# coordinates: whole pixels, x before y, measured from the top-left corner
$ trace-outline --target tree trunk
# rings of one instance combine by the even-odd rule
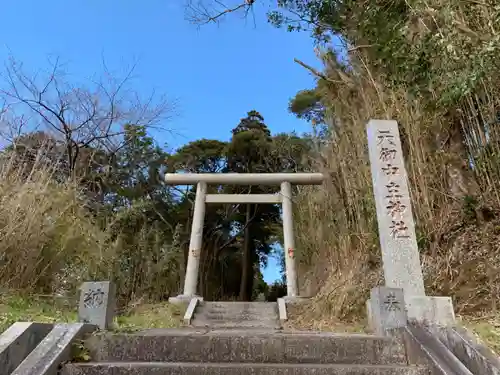
[[[248,274],[246,289],[246,300],[251,301],[253,297],[254,286],[255,280],[255,265],[257,258],[254,241],[252,240],[250,243],[250,247],[249,258],[247,262],[247,266],[248,266],[247,270]]]
[[[180,273],[181,278],[180,281],[180,289],[179,294],[183,294],[183,291],[186,274],[189,254],[189,240],[185,242],[180,242],[184,244],[182,245],[183,255],[183,267]],[[186,238],[190,238],[192,219],[193,210],[190,207],[188,210],[187,222],[185,228],[185,232]]]

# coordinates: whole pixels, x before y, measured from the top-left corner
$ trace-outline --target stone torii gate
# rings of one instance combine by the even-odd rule
[[[298,291],[295,258],[293,253],[295,248],[293,227],[292,204],[292,185],[321,185],[324,179],[323,173],[209,173],[197,174],[193,173],[181,174],[167,173],[165,177],[165,183],[169,185],[197,185],[190,239],[188,259],[184,284],[183,294],[170,299],[171,302],[186,302],[195,297],[201,299],[202,297],[196,295],[198,282],[200,255],[202,244],[203,231],[206,203],[282,204],[285,259],[287,283],[287,298],[298,297]],[[280,194],[207,194],[207,184],[228,185],[281,185]]]

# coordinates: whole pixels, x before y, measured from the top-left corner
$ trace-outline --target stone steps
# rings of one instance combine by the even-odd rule
[[[98,334],[88,338],[85,343],[92,362],[82,363],[67,363],[62,367],[61,375],[251,375],[430,375],[427,368],[408,365],[405,346],[400,339],[390,337],[359,334],[340,334],[313,332],[275,332],[239,329],[231,330],[218,330],[187,328],[183,329],[155,329],[133,334],[117,333]]]
[[[192,326],[197,327],[226,328],[246,328],[251,329],[266,328],[270,330],[274,330],[280,327],[277,303],[257,302],[201,302],[196,308],[192,322]]]
[[[233,329],[237,328],[258,329],[266,328],[269,330],[275,330],[280,328],[282,326],[274,320],[266,319],[259,319],[245,320],[236,318],[228,319],[221,319],[200,318],[193,320],[192,325],[195,327],[203,327],[222,328]]]
[[[98,362],[117,362],[121,361],[132,362],[190,362],[213,363],[289,363],[330,364],[403,365],[407,363],[405,350],[403,345],[391,338],[366,335],[338,335],[326,333],[258,333],[242,330],[211,332],[201,332],[174,330],[155,331],[154,334],[143,333],[137,334],[112,334],[91,336],[86,343],[92,360]]]
[[[91,363],[67,364],[63,369],[61,375],[168,375],[232,375],[236,374],[243,375],[428,375],[428,371],[421,367],[416,367],[377,365],[347,365],[325,364],[266,364],[244,363],[179,363],[157,362],[112,362],[108,363]]]

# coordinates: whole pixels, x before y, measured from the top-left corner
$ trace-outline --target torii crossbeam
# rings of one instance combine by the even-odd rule
[[[193,173],[181,174],[165,174],[165,183],[169,185],[197,185],[192,225],[183,294],[170,299],[171,302],[184,302],[196,297],[202,299],[196,293],[198,284],[200,255],[202,244],[203,231],[206,203],[236,203],[269,204],[282,204],[283,224],[287,288],[287,297],[293,298],[298,296],[298,290],[296,268],[294,253],[295,246],[294,241],[292,206],[292,185],[321,185],[325,179],[322,173],[207,173],[197,174]],[[248,185],[280,185],[280,194],[207,194],[207,184]]]

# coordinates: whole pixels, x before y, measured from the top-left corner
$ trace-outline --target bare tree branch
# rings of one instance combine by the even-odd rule
[[[127,140],[124,136],[127,125],[133,125],[165,130],[162,126],[165,120],[169,119],[176,105],[164,97],[158,98],[154,92],[144,100],[134,91],[127,88],[136,67],[134,63],[121,80],[112,75],[103,62],[104,74],[98,81],[90,82],[89,86],[71,84],[66,78],[58,57],[52,64],[49,71],[44,74],[27,74],[22,64],[10,57],[3,75],[4,85],[0,87],[0,98],[5,104],[6,111],[0,111],[2,122],[12,128],[10,138],[18,137],[25,131],[37,129],[50,133],[64,147],[68,166],[70,172],[74,170],[80,149],[89,148],[104,151],[109,154],[113,154],[123,147]]]
[[[245,18],[255,4],[255,0],[237,0],[238,3],[231,5],[224,3],[220,0],[187,0],[186,5],[186,18],[191,22],[198,25],[204,25],[212,22],[217,23],[225,16],[239,12],[243,12]]]

